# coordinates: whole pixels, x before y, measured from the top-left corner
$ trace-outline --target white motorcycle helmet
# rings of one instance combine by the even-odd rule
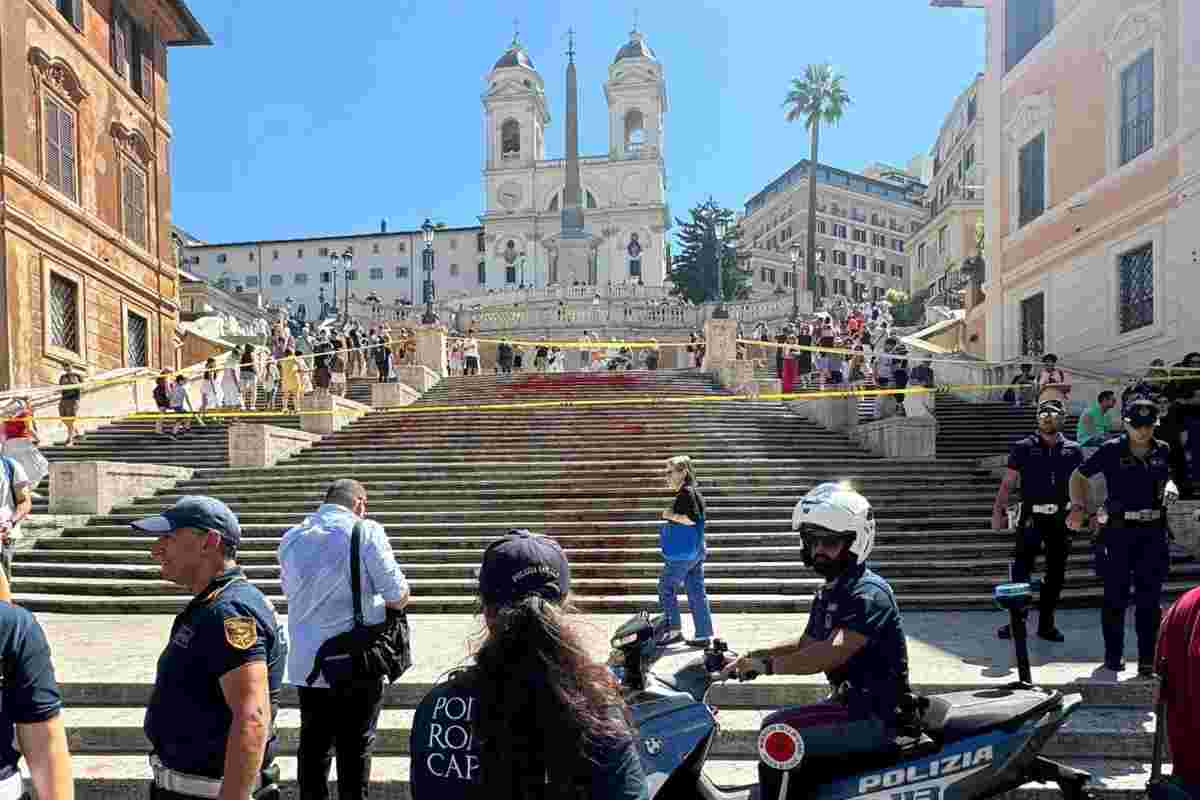
[[[875,540],[876,523],[870,503],[863,495],[842,484],[827,482],[817,486],[798,501],[793,510],[792,523],[793,530],[799,532],[805,541],[803,558],[806,565],[812,565],[811,550],[805,534],[809,533],[820,536],[842,533],[850,540],[849,555],[859,564],[864,563],[870,555]]]

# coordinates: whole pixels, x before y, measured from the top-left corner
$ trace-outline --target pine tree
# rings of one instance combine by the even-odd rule
[[[714,251],[716,222],[728,223],[722,253],[722,286],[725,302],[749,297],[750,285],[749,277],[738,268],[736,247],[740,234],[733,210],[721,207],[711,198],[690,210],[690,222],[676,217],[678,254],[674,255],[670,277],[674,285],[672,295],[683,297],[696,304],[715,299],[716,283],[713,270],[715,262]]]

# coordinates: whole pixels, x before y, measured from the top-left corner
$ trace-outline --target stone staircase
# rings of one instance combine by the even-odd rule
[[[136,450],[142,439],[119,434],[90,453],[195,464],[201,471],[168,493],[130,503],[17,554],[13,584],[20,601],[34,610],[79,613],[176,613],[189,600],[179,588],[160,580],[150,556],[151,539],[128,528],[130,520],[156,512],[183,494],[209,494],[226,500],[238,514],[244,531],[239,556],[251,578],[282,605],[275,553],[281,534],[317,507],[330,480],[354,476],[369,487],[371,516],[383,523],[414,587],[414,612],[471,612],[475,606],[473,570],[487,542],[511,527],[527,528],[559,538],[575,565],[577,604],[590,612],[627,612],[656,606],[657,530],[670,495],[662,483],[663,461],[672,454],[690,454],[709,503],[707,585],[716,612],[806,610],[820,580],[801,564],[799,544],[790,529],[791,509],[799,495],[825,480],[847,480],[873,500],[880,528],[873,561],[890,580],[907,608],[953,609],[991,605],[991,587],[1006,578],[1012,534],[989,529],[994,480],[970,459],[901,462],[884,460],[796,416],[779,403],[744,401],[702,402],[720,395],[707,375],[678,371],[492,376],[446,379],[420,399],[423,405],[459,405],[459,411],[375,411],[270,470],[220,468],[222,429],[193,431],[194,445]],[[1078,541],[1069,563],[1064,605],[1095,605],[1101,594],[1084,541]],[[1195,583],[1200,567],[1185,561],[1174,566],[1167,588],[1174,593]],[[551,407],[472,411],[470,403],[550,402]],[[638,398],[634,405],[590,405]]]
[[[939,458],[978,458],[1008,453],[1010,446],[1018,439],[1036,431],[1036,410],[1030,406],[1016,407],[1006,403],[992,401],[970,402],[953,395],[938,395],[934,415],[939,425],[936,445]],[[1065,436],[1074,439],[1079,419],[1077,415],[1068,415],[1060,429]]]
[[[155,658],[166,637],[167,614],[177,613],[190,598],[159,579],[148,536],[134,535],[128,521],[160,510],[183,493],[207,493],[229,502],[244,524],[239,562],[283,611],[275,553],[282,532],[317,507],[330,480],[353,476],[368,485],[371,517],[382,522],[413,588],[413,624],[421,663],[386,695],[373,767],[372,791],[377,797],[408,798],[408,741],[413,709],[453,658],[423,655],[473,625],[475,569],[487,543],[510,527],[526,527],[558,538],[571,560],[577,605],[593,619],[603,641],[623,614],[657,607],[658,517],[670,498],[662,482],[663,459],[690,453],[709,504],[707,583],[721,633],[742,648],[761,646],[799,628],[819,580],[801,564],[799,543],[790,529],[791,507],[803,492],[826,479],[848,480],[873,501],[880,525],[871,565],[890,579],[905,610],[917,691],[985,690],[1014,677],[991,634],[1000,616],[965,610],[989,607],[991,588],[1006,579],[1012,534],[989,530],[994,480],[969,457],[910,463],[881,460],[771,402],[704,401],[721,395],[708,377],[695,371],[494,375],[444,380],[421,399],[418,407],[454,403],[461,411],[375,411],[270,470],[232,470],[219,465],[222,426],[194,430],[168,450],[156,446],[151,423],[121,423],[88,435],[91,458],[158,459],[165,452],[200,469],[193,479],[17,553],[13,579],[16,601],[77,632],[96,613],[119,614],[126,644],[49,634],[58,658],[71,645],[97,648],[80,670],[87,679],[63,678],[78,795],[97,798],[143,798],[149,771],[141,725]],[[1153,724],[1148,683],[1093,680],[1079,664],[1069,676],[1057,650],[1040,651],[1034,642],[1035,680],[1067,692],[1083,692],[1087,704],[1050,743],[1044,753],[1095,773],[1099,797],[1135,800],[1148,774]],[[761,679],[751,684],[726,684],[709,695],[723,728],[706,770],[721,785],[755,781],[755,740],[762,717],[781,705],[811,702],[819,696],[819,680]],[[1095,606],[1101,594],[1083,541],[1070,557],[1065,606]],[[288,688],[279,722],[285,792],[294,797],[299,717],[295,692]],[[987,642],[991,655],[965,654],[955,675],[943,675],[929,665],[929,654],[969,643]],[[1070,643],[1098,639],[1094,612],[1062,612],[1080,618],[1080,629],[1067,629]],[[1180,562],[1171,571],[1169,594],[1189,588],[1200,576],[1195,565]],[[471,411],[473,404],[545,401],[551,407]],[[1060,797],[1053,787],[1029,785],[1012,794],[1024,800]],[[637,405],[590,404],[649,397]],[[82,458],[83,446],[63,451],[62,458]],[[737,633],[736,627],[757,630],[759,639]],[[163,621],[149,632],[142,620]],[[271,421],[296,427],[295,417]]]

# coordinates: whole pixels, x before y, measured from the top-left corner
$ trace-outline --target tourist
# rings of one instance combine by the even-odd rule
[[[163,425],[164,415],[172,413],[170,396],[173,388],[170,371],[164,369],[157,377],[152,394],[159,412],[155,422],[155,433],[161,435],[163,431]]]
[[[273,605],[235,562],[242,535],[238,519],[224,503],[209,497],[188,495],[161,514],[129,523],[134,530],[157,537],[151,552],[165,580],[185,588],[193,598],[173,622],[167,646],[158,659],[154,685],[146,711],[144,729],[151,747],[153,771],[152,800],[184,800],[197,797],[279,798],[275,723],[288,646]]]
[[[221,397],[225,407],[235,411],[242,410],[242,391],[240,381],[239,366],[236,351],[224,355],[224,365],[220,371],[221,387]]]
[[[686,591],[695,628],[694,638],[686,642],[689,646],[706,647],[714,635],[712,618],[704,583],[704,564],[706,552],[704,534],[707,518],[707,506],[694,475],[690,456],[674,456],[666,462],[666,484],[675,494],[672,505],[662,513],[663,524],[660,530],[660,543],[664,564],[658,585],[659,597],[664,616],[663,627],[658,636],[658,645],[665,646],[683,641],[681,617],[676,595],[682,583]]]
[[[289,349],[279,363],[280,381],[282,393],[281,410],[286,413],[290,405],[293,411],[299,412],[299,404],[302,393],[302,367],[295,351]]]
[[[248,411],[254,411],[256,407],[257,395],[257,368],[254,345],[246,343],[241,351],[239,363],[240,374],[239,376],[242,393],[243,408]]]
[[[1037,380],[1037,396],[1039,405],[1046,400],[1059,400],[1066,408],[1069,404],[1069,398],[1071,387],[1063,371],[1057,367],[1058,357],[1053,354],[1047,354],[1042,358],[1043,368]]]
[[[564,352],[557,346],[553,346],[550,351],[548,358],[548,370],[552,373],[563,373],[565,369],[565,363],[566,357]]]
[[[187,376],[181,372],[170,387],[169,398],[171,413],[177,415],[189,414],[190,416],[181,416],[175,423],[170,435],[173,439],[181,432],[189,432],[192,425],[192,416],[195,412],[192,402],[187,390]],[[202,419],[195,419],[199,424],[203,424]]]
[[[912,369],[910,377],[911,381],[922,387],[931,388],[935,388],[934,374],[931,365],[933,360],[927,359],[920,364]]]
[[[1013,379],[1010,389],[1006,390],[1004,397],[1005,401],[1013,403],[1017,407],[1032,403],[1035,394],[1037,378],[1032,373],[1032,364],[1023,362],[1020,366],[1020,373]]]
[[[361,328],[357,322],[350,326],[348,335],[350,349],[347,360],[347,378],[360,377],[365,373],[365,360],[363,356],[363,344]]]
[[[391,341],[386,329],[382,329],[374,339],[375,345],[373,353],[378,374],[378,383],[388,383],[391,378],[392,360]]]
[[[37,484],[32,484],[30,478],[21,462],[8,456],[0,456],[2,471],[0,471],[0,541],[0,564],[6,577],[11,581],[12,575],[11,568],[17,540],[21,537],[20,523],[31,513],[33,488]]]
[[[329,360],[333,347],[325,338],[318,340],[314,349],[314,364],[313,379],[315,396],[322,397],[329,397],[332,381],[332,371],[329,365]]]
[[[223,383],[214,358],[206,359],[201,385],[201,406],[200,413],[202,418],[213,409],[220,409],[223,405]]]
[[[266,406],[267,410],[275,410],[277,401],[281,396],[281,375],[280,362],[272,358],[267,361],[263,369],[263,384],[267,399]]]
[[[1180,454],[1175,463],[1183,468],[1178,471],[1184,483],[1183,489],[1186,496],[1192,498],[1200,489],[1200,353],[1190,352],[1182,361],[1183,370],[1179,373],[1182,379],[1174,381],[1170,397],[1176,425]]]
[[[76,433],[76,418],[78,414],[81,393],[79,389],[62,389],[59,404],[59,415],[67,432],[66,447],[71,447],[75,445]],[[84,377],[78,372],[73,364],[66,362],[63,375],[59,379],[59,386],[75,386],[84,382]]]
[[[30,396],[23,396],[15,399],[4,412],[5,418],[3,429],[4,438],[3,447],[3,455],[19,463],[28,477],[35,498],[37,497],[36,488],[49,472],[49,464],[38,448],[40,442]]]
[[[1161,701],[1165,705],[1167,741],[1173,765],[1170,781],[1192,798],[1200,797],[1200,586],[1186,592],[1164,613],[1159,629],[1155,658],[1156,673],[1161,677],[1159,689]],[[1150,791],[1148,797],[1159,798],[1158,794]],[[1164,797],[1177,796],[1169,792]]]
[[[464,370],[466,375],[478,375],[480,355],[479,350],[479,345],[477,339],[469,333],[463,344],[463,350],[465,362]]]
[[[514,358],[514,353],[511,343],[505,340],[499,343],[497,351],[497,365],[500,373],[505,374],[511,374],[513,368]]]
[[[1100,393],[1097,398],[1080,417],[1077,425],[1076,440],[1083,447],[1097,447],[1109,438],[1120,435],[1121,431],[1119,423],[1109,417],[1109,413],[1117,405],[1116,397],[1114,391],[1106,390]]]
[[[780,348],[782,368],[781,378],[783,394],[791,394],[795,389],[797,381],[797,369],[798,363],[794,354],[800,351],[790,346],[798,343],[797,336],[790,335],[785,338],[785,346]]]
[[[449,347],[449,362],[448,367],[450,375],[458,376],[463,374],[463,355],[462,342],[459,340],[454,340]]]
[[[534,369],[538,372],[545,372],[547,367],[547,363],[549,352],[547,347],[543,342],[539,342],[535,350],[534,359]]]
[[[645,365],[647,370],[653,371],[658,369],[660,357],[660,349],[656,339],[650,338],[650,342],[652,346],[646,350]]]
[[[452,672],[423,698],[413,717],[409,748],[411,798],[415,800],[466,800],[492,794],[507,800],[541,797],[602,798],[606,800],[645,800],[650,795],[639,756],[636,735],[619,687],[608,667],[591,659],[580,628],[572,622],[569,564],[560,546],[551,539],[515,529],[486,548],[478,574],[478,591],[485,629],[470,666]],[[463,747],[446,735],[453,730],[461,731]]]
[[[409,585],[396,561],[385,530],[380,524],[367,518],[367,490],[357,480],[341,479],[332,482],[319,509],[284,534],[278,550],[282,588],[288,604],[289,644],[287,682],[298,687],[301,717],[297,761],[300,800],[327,800],[331,750],[336,750],[338,789],[340,798],[367,798],[370,779],[371,756],[383,698],[384,679],[364,680],[357,685],[330,687],[318,655],[323,643],[356,627],[356,610],[352,588],[352,574],[357,573],[361,607],[361,624],[373,626],[401,618],[409,600]],[[351,540],[356,530],[359,537],[357,569],[351,564]]]
[[[0,795],[7,798],[29,797],[18,762],[24,757],[33,794],[40,800],[71,800],[75,796],[70,752],[62,714],[62,695],[56,680],[47,638],[37,618],[28,610],[11,603],[11,593],[6,585],[0,598],[0,639],[3,643],[4,683],[4,700],[0,713],[0,768],[6,776],[0,783]]]

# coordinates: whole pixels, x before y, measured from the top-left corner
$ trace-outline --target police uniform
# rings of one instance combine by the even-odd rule
[[[219,682],[224,675],[251,662],[266,662],[271,710],[271,725],[259,779],[253,784],[253,796],[259,800],[278,796],[274,720],[277,712],[287,653],[286,636],[270,602],[247,578],[240,567],[233,566],[217,574],[174,620],[167,646],[158,660],[155,683],[144,721],[144,731],[151,744],[152,800],[181,800],[218,797],[224,771],[225,752],[233,716]],[[161,515],[133,522],[134,529],[163,535],[184,527],[218,532],[225,543],[234,548],[240,543],[240,528],[236,517],[221,501],[199,496],[185,496]]]
[[[0,670],[2,677],[0,688],[0,800],[17,800],[25,793],[18,765],[20,754],[15,748],[15,725],[44,722],[57,716],[62,710],[61,694],[52,667],[49,647],[42,629],[32,614],[26,609],[0,602]]]
[[[1089,478],[1102,472],[1106,477],[1108,492],[1105,508],[1107,523],[1100,530],[1096,543],[1096,570],[1104,585],[1102,624],[1105,647],[1105,665],[1116,668],[1123,656],[1125,613],[1133,587],[1139,664],[1152,664],[1161,611],[1160,604],[1162,585],[1168,572],[1169,554],[1163,493],[1171,474],[1169,444],[1154,438],[1144,459],[1134,456],[1130,448],[1129,433],[1103,444],[1079,469],[1080,474]]]
[[[1037,556],[1045,550],[1045,579],[1040,593],[1038,631],[1045,637],[1056,641],[1062,636],[1055,631],[1055,612],[1065,580],[1065,569],[1071,547],[1070,533],[1065,524],[1070,503],[1069,490],[1070,476],[1084,462],[1083,450],[1079,444],[1058,433],[1054,444],[1047,446],[1039,432],[1019,440],[1011,446],[1007,467],[1020,474],[1022,499],[1013,558],[1010,569],[1010,581],[1029,583]]]

